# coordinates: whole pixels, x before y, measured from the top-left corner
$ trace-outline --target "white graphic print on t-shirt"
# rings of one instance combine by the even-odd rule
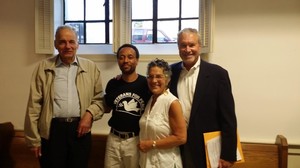
[[[116,112],[122,112],[137,116],[141,116],[141,111],[143,111],[145,106],[145,104],[142,98],[138,95],[134,93],[128,92],[124,93],[123,93],[116,97],[115,101],[114,99],[114,104],[116,104]]]

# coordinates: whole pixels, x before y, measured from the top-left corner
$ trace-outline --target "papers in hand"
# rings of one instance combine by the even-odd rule
[[[206,153],[206,157],[207,167],[210,168],[218,168],[219,161],[220,157],[221,149],[221,132],[219,131],[214,131],[216,132],[212,132],[204,133],[205,149]],[[240,162],[244,162],[244,159],[240,141],[238,135],[237,144],[237,163]]]

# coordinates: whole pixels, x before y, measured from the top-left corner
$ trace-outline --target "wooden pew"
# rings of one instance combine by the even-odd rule
[[[91,154],[89,162],[89,168],[102,168],[104,167],[104,163],[105,151],[106,145],[107,135],[99,134],[93,134],[92,139],[92,147]]]
[[[0,168],[2,168],[13,167],[13,163],[11,153],[10,154],[10,149],[14,135],[14,127],[12,123],[10,122],[6,122],[4,123],[0,123]]]
[[[39,163],[37,159],[35,158],[33,154],[27,146],[25,140],[23,131],[15,131],[15,135],[12,141],[11,149],[10,149],[13,160],[14,168],[39,168]],[[88,168],[100,168],[104,167],[104,160],[105,150],[107,135],[102,135],[94,134],[92,137],[92,147],[89,164]]]
[[[39,165],[38,159],[36,159],[32,151],[27,147],[24,136],[24,132],[22,131],[15,131],[15,135],[12,142],[11,150],[11,154],[13,158],[14,168],[37,168],[41,167]]]
[[[234,165],[233,168],[287,168],[288,146],[287,139],[281,135],[277,135],[275,144],[255,143],[242,142],[242,147],[245,159],[245,163],[239,163]],[[32,153],[27,147],[25,143],[24,135],[23,131],[15,131],[15,135],[12,141],[11,150],[11,154],[13,158],[14,162],[14,168],[39,168],[38,160],[34,157]],[[92,139],[92,148],[89,165],[89,168],[102,168],[104,164],[105,149],[106,143],[107,135],[93,134]]]
[[[243,163],[238,163],[233,166],[233,168],[287,168],[288,152],[288,146],[287,139],[282,135],[277,135],[276,140],[274,144],[258,143],[252,143],[242,142],[242,147],[245,160],[245,162]]]

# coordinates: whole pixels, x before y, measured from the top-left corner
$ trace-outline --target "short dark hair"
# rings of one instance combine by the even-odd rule
[[[128,47],[131,48],[135,51],[136,55],[136,58],[139,59],[139,52],[136,46],[135,46],[131,44],[124,44],[118,48],[117,54],[116,55],[118,59],[120,51],[122,48]]]

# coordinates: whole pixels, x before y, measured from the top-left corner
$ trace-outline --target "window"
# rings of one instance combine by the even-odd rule
[[[113,39],[112,28],[112,0],[64,0],[64,23],[73,27],[77,30],[79,42],[81,44],[112,44]]]
[[[113,54],[122,43],[134,43],[139,49],[142,54],[148,54],[173,55],[178,53],[177,49],[176,40],[177,32],[184,27],[193,27],[198,28],[202,35],[202,44],[203,42],[202,52],[209,52],[211,49],[211,25],[213,9],[212,0],[188,0],[188,2],[184,0],[170,0],[166,2],[172,1],[172,6],[167,6],[162,3],[167,1],[149,0],[71,0],[35,0],[38,9],[35,14],[37,19],[35,20],[36,26],[36,53],[50,54],[54,54],[53,41],[54,31],[58,25],[67,24],[73,25],[77,28],[79,35],[79,40],[81,44],[79,49],[78,54]],[[80,15],[74,15],[74,11]],[[195,2],[197,6],[195,11]],[[186,11],[193,11],[192,13]]]
[[[132,43],[140,44],[145,43],[177,43],[177,34],[182,28],[186,27],[190,27],[198,29],[199,25],[199,0],[149,0],[132,0]],[[137,40],[136,37],[140,37]],[[170,2],[172,4],[170,7]]]

